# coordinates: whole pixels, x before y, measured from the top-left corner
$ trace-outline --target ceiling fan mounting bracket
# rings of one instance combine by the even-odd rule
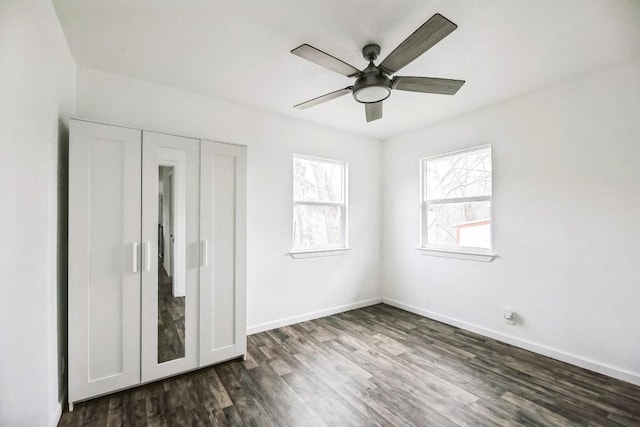
[[[367,61],[371,62],[377,59],[380,53],[381,49],[379,45],[375,44],[369,44],[363,47],[362,52],[363,56]]]

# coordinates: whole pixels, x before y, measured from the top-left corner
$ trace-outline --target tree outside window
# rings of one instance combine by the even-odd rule
[[[492,169],[491,146],[482,146],[427,158],[421,159],[421,183],[422,225],[421,248],[452,249],[466,248],[490,252],[492,248]]]
[[[293,251],[333,249],[345,248],[347,244],[346,227],[346,195],[347,163],[335,160],[324,159],[295,154],[293,158]]]

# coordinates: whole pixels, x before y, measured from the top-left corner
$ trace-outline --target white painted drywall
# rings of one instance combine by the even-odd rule
[[[383,142],[384,245],[383,296],[422,313],[552,355],[640,384],[640,249],[637,238],[640,234],[640,60],[543,90],[394,138]],[[419,207],[419,158],[483,144],[492,144],[494,172],[494,248],[499,257],[490,263],[425,256],[418,251]],[[519,316],[518,326],[507,326],[502,316],[504,306],[510,306]]]
[[[3,226],[0,241],[0,299],[2,306],[0,313],[0,426],[45,426],[57,424],[61,408],[59,401],[63,396],[64,376],[59,365],[59,355],[64,353],[66,323],[58,320],[58,312],[65,312],[66,292],[63,285],[66,277],[64,254],[66,250],[66,139],[67,119],[73,112],[75,105],[75,67],[51,2],[44,0],[9,0],[0,2],[0,175],[1,189],[0,222]]]
[[[379,280],[381,272],[381,192],[380,187],[381,145],[379,141],[305,122],[189,94],[164,87],[79,67],[77,83],[78,117],[104,122],[248,146],[248,221],[247,323],[250,330],[258,330],[303,318],[311,313],[322,312],[332,308],[374,299],[380,296]],[[294,260],[287,254],[291,247],[292,223],[292,153],[325,157],[349,162],[349,234],[351,250],[345,255]]]

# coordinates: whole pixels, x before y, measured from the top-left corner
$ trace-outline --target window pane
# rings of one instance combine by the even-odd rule
[[[427,204],[425,217],[427,232],[427,243],[431,245],[463,247],[491,248],[491,202],[487,201],[471,202],[436,204]]]
[[[295,247],[299,249],[332,248],[343,247],[342,236],[342,208],[338,206],[294,205],[294,237]]]
[[[334,202],[341,203],[343,200],[343,191],[342,178],[344,165],[301,157],[294,156],[294,200],[299,201],[324,202]]]
[[[491,154],[491,147],[464,152],[430,160],[425,160],[426,196],[427,200],[491,195],[491,177],[492,173]]]

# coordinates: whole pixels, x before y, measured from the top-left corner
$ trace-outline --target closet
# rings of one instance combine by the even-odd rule
[[[72,410],[73,403],[244,355],[246,351],[246,147],[71,119],[69,155],[69,278],[68,307],[69,403]]]

